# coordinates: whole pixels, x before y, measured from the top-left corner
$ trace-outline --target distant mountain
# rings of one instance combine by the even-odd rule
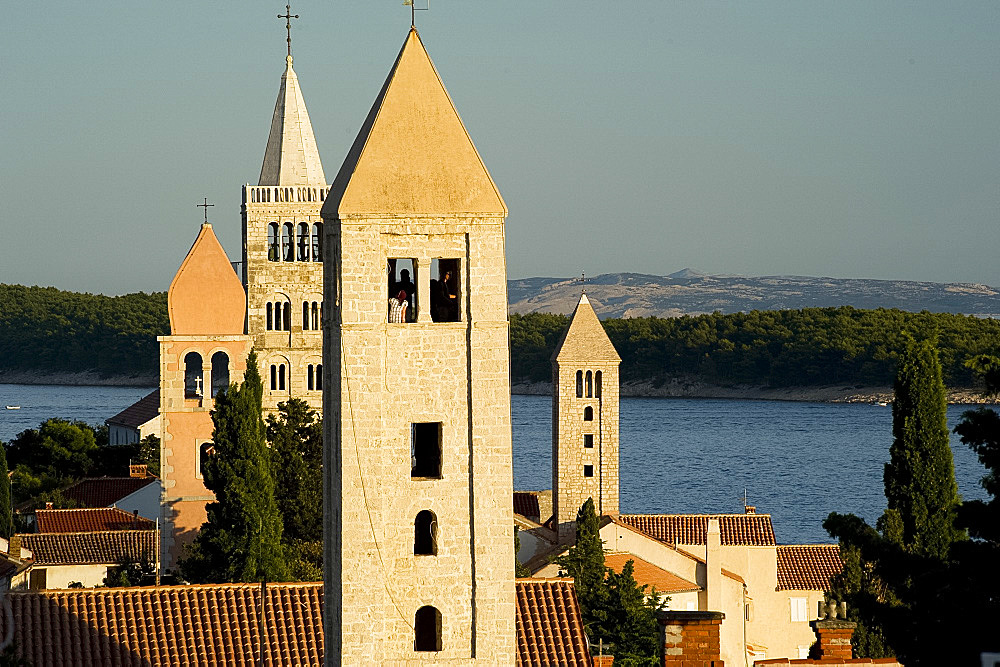
[[[684,269],[666,276],[629,273],[606,274],[587,279],[585,290],[600,317],[671,317],[715,312],[730,313],[757,310],[796,309],[810,307],[834,307],[847,305],[865,309],[894,308],[916,312],[921,311],[957,313],[987,317],[1000,317],[1000,290],[986,285],[967,283],[945,283],[794,276],[774,276],[752,277],[725,275],[707,275],[691,269]],[[536,277],[508,281],[509,307],[512,313],[546,312],[569,314],[579,299],[581,284],[578,279]]]

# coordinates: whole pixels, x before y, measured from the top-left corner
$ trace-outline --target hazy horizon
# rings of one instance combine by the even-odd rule
[[[1000,5],[994,2],[760,3],[741,5],[662,2],[505,5],[434,0],[429,11],[417,13],[417,28],[476,146],[507,203],[507,266],[510,279],[626,272],[664,276],[690,266],[708,274],[820,277],[1000,285],[996,256],[1000,183]],[[257,180],[285,57],[284,2],[213,6],[184,2],[156,6],[117,2],[96,6],[57,0],[0,25],[4,99],[0,100],[0,175],[5,241],[0,247],[0,282],[110,294],[165,290],[198,231],[202,196],[215,204],[208,215],[231,260],[241,260],[240,186]],[[293,1],[293,55],[328,180],[336,173],[407,33],[410,11],[397,0],[331,3]]]

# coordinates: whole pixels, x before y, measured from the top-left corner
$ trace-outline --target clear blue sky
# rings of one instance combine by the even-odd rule
[[[818,275],[1000,284],[1000,2],[597,2],[432,0],[430,11],[416,13],[419,31],[467,127],[508,204],[507,247],[509,277],[562,276],[624,271],[666,274],[687,266],[714,273]],[[50,2],[7,6],[0,31],[0,208],[4,238],[0,246],[0,281],[108,293],[165,290],[197,231],[203,195],[216,204],[209,216],[232,259],[240,258],[239,186],[257,179],[284,60],[284,5],[276,2]],[[410,11],[399,0],[299,1],[292,5],[294,58],[328,178],[336,173],[407,32]]]

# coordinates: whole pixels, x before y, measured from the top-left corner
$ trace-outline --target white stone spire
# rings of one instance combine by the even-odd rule
[[[297,78],[292,66],[292,55],[287,55],[286,60],[286,69],[282,77],[264,157],[259,183],[263,186],[327,186],[314,134]]]

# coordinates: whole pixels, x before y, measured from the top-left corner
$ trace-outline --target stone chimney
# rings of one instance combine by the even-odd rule
[[[712,611],[721,611],[723,603],[722,598],[721,534],[719,518],[708,518],[705,560],[706,564],[706,578],[707,610]]]
[[[744,506],[745,512],[745,514],[749,515],[756,514],[756,506],[752,505],[746,505]]]
[[[818,659],[823,660],[850,660],[854,657],[851,641],[857,623],[846,621],[847,611],[846,602],[820,601],[818,619],[811,622],[818,639]]]
[[[45,508],[46,510],[50,510],[53,509],[53,502],[47,501],[46,504]]]
[[[683,611],[663,610],[656,613],[660,628],[660,636],[663,648],[662,667],[725,667],[721,656],[721,623],[725,616],[721,611]]]
[[[22,552],[21,544],[22,538],[18,533],[9,538],[8,557],[13,560],[19,561],[21,560]]]

